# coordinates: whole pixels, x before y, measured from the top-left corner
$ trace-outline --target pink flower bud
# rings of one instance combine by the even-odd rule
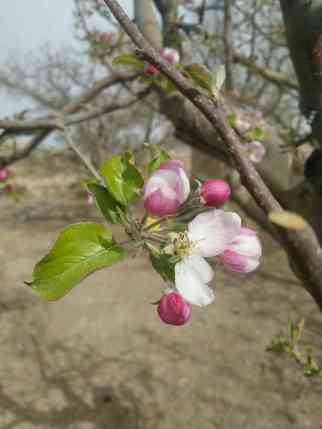
[[[189,195],[190,191],[190,185],[189,180],[183,168],[183,164],[178,160],[164,161],[160,166],[159,169],[155,171],[147,181],[144,190],[144,206],[149,214],[160,217],[175,213],[179,206],[180,206],[185,202]]]
[[[146,63],[144,69],[144,71],[146,74],[153,75],[159,72],[158,71],[156,68],[156,67],[149,63]]]
[[[86,193],[86,198],[85,202],[87,206],[89,206],[93,205],[94,201],[93,195],[89,192]]]
[[[176,50],[172,48],[162,48],[160,51],[160,55],[164,60],[170,64],[175,64],[179,62],[180,60],[180,56],[177,50]],[[159,72],[158,71],[154,65],[147,63],[144,69],[145,73],[152,75],[153,75]]]
[[[190,318],[191,314],[191,308],[190,306],[179,293],[172,291],[163,295],[160,301],[157,309],[159,316],[163,322],[169,324],[178,326],[187,323]]]
[[[4,168],[0,169],[0,182],[3,181],[5,181],[9,176],[9,170],[7,168]]]
[[[179,53],[176,49],[170,48],[165,47],[160,50],[160,54],[162,58],[170,64],[174,64],[179,63],[180,59],[180,57]]]
[[[247,273],[253,271],[258,267],[260,258],[262,253],[261,245],[255,231],[249,228],[241,228],[240,233],[236,236],[232,242],[218,258],[222,262],[225,267],[234,272]]]
[[[211,179],[205,181],[202,185],[199,191],[200,199],[201,203],[211,207],[219,207],[225,203],[230,197],[231,191],[230,187],[226,181],[219,179]]]
[[[261,142],[257,141],[253,141],[247,144],[247,149],[249,156],[250,161],[254,163],[258,163],[261,162],[264,157],[266,153],[266,150],[264,146]]]

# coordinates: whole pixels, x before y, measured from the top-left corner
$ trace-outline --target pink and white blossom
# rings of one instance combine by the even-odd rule
[[[231,212],[227,212],[219,209],[200,214],[193,219],[188,225],[187,240],[188,244],[182,260],[175,265],[175,284],[178,291],[189,303],[200,306],[205,306],[214,301],[214,291],[207,285],[212,279],[214,274],[212,268],[204,258],[216,256],[222,253],[238,234],[241,228],[241,219],[238,214]]]
[[[157,309],[159,316],[163,322],[169,324],[178,326],[187,323],[190,318],[191,314],[191,307],[180,294],[174,291],[168,290],[163,296],[160,300]]]
[[[180,57],[179,53],[176,49],[167,47],[165,47],[160,50],[160,54],[162,58],[170,64],[175,64],[179,63],[180,59]]]
[[[148,213],[152,215],[161,217],[175,213],[178,208],[187,200],[190,192],[190,183],[184,169],[181,161],[177,160],[170,160],[161,163],[159,169],[154,172],[147,181],[144,190],[144,206]]]
[[[167,63],[171,64],[175,64],[179,63],[180,59],[180,57],[179,53],[176,49],[165,47],[160,50],[160,55]],[[158,73],[158,71],[156,67],[149,63],[147,63],[144,70],[147,74],[153,75]]]
[[[225,181],[221,179],[211,179],[205,181],[201,186],[199,190],[200,201],[201,203],[210,207],[219,207],[223,205],[230,197],[231,191],[229,184]]]
[[[259,264],[259,260],[262,254],[262,250],[260,242],[255,231],[249,228],[241,228],[239,233],[232,241],[222,254],[220,254],[218,258],[226,268],[234,272],[245,273],[251,272],[257,268]]]
[[[253,141],[252,141],[247,144],[247,148],[248,156],[251,162],[256,163],[257,163],[261,162],[266,154],[266,150],[264,145],[260,142],[255,140]]]
[[[9,173],[10,174],[8,169],[4,167],[0,169],[0,182],[4,181],[9,177]]]
[[[242,118],[237,118],[235,122],[235,126],[239,131],[239,132],[243,134],[247,132],[251,127],[251,123],[246,120],[240,119]]]

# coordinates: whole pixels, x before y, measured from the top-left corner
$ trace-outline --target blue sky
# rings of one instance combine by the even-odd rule
[[[30,52],[35,51],[41,46],[49,42],[56,47],[68,44],[73,43],[73,25],[72,14],[74,1],[72,0],[1,0],[0,27],[0,67],[2,67],[6,60],[12,56],[23,57],[26,61]],[[24,107],[23,101],[12,99],[0,92],[0,116],[12,113]],[[120,1],[124,6],[128,6],[130,2],[129,0]]]

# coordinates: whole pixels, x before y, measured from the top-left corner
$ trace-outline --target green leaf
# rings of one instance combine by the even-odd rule
[[[174,257],[172,255],[168,255],[164,253],[160,252],[159,253],[150,251],[150,259],[153,267],[160,275],[165,281],[169,281],[175,284],[175,265],[180,258]]]
[[[260,127],[256,127],[246,132],[245,137],[246,138],[250,140],[252,140],[263,141],[265,138],[265,131]]]
[[[139,69],[143,69],[145,65],[144,61],[138,59],[135,54],[131,53],[127,53],[119,56],[113,59],[112,64],[115,65],[130,65],[135,67]]]
[[[170,94],[176,91],[177,91],[177,89],[175,85],[167,78],[162,75],[155,75],[157,76],[153,76],[153,82],[159,86],[166,94]]]
[[[123,208],[115,199],[109,192],[108,189],[103,186],[94,183],[90,183],[86,185],[90,193],[92,193],[96,201],[98,207],[105,218],[109,223],[115,224],[122,223],[119,215],[119,210],[123,211]]]
[[[147,174],[150,176],[153,172],[159,168],[161,163],[170,159],[171,159],[170,155],[164,150],[158,148],[158,152],[157,156],[152,159],[148,164],[147,169]]]
[[[28,283],[35,292],[42,297],[48,300],[57,300],[65,295],[82,280],[94,271],[110,266],[123,259],[125,255],[123,249],[113,240],[111,232],[102,225],[94,223],[80,223],[67,226],[61,233],[49,253],[37,263],[34,269],[32,282]]]
[[[100,170],[101,175],[104,177],[108,190],[118,202],[126,206],[137,198],[144,183],[143,177],[134,165],[129,160],[128,155],[124,156],[116,155],[104,163]]]
[[[230,113],[229,115],[228,113],[227,120],[228,122],[231,127],[235,127],[237,119],[237,117],[236,113]]]
[[[191,64],[193,65],[189,65],[184,68],[185,73],[200,87],[212,93],[212,83],[213,79],[211,73],[203,66],[199,64]]]

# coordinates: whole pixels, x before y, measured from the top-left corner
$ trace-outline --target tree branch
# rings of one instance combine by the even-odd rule
[[[234,62],[239,63],[247,67],[251,68],[252,72],[274,84],[278,86],[283,86],[289,89],[294,90],[298,90],[299,88],[298,84],[290,79],[288,76],[280,72],[278,72],[269,68],[260,66],[256,64],[255,60],[251,58],[248,58],[240,54],[235,52],[233,55]]]
[[[227,122],[222,100],[209,98],[193,87],[189,83],[179,71],[165,63],[160,57],[158,53],[145,39],[136,26],[130,20],[116,0],[103,0],[125,31],[140,50],[138,56],[152,64],[175,85],[180,92],[207,118],[222,139],[224,143],[235,162],[243,183],[254,198],[258,205],[267,213],[273,210],[280,210],[281,206],[275,199],[250,161],[245,157],[241,141]],[[322,250],[312,229],[309,225],[305,230],[297,231],[291,231],[282,229],[278,230],[280,238],[297,268],[306,288],[311,294],[322,311]]]

